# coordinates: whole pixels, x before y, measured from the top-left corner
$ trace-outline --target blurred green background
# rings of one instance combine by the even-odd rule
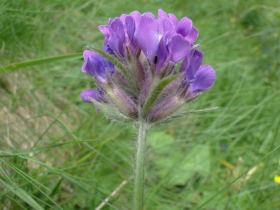
[[[15,63],[53,56],[80,53],[81,57],[53,62],[27,63],[25,67],[14,70],[0,70],[0,209],[95,209],[120,186],[117,194],[110,198],[108,203],[98,209],[130,209],[132,189],[131,181],[135,135],[132,127],[109,121],[91,105],[82,102],[79,95],[82,90],[95,86],[91,78],[81,73],[82,53],[87,45],[103,48],[103,36],[98,29],[98,25],[107,24],[108,18],[113,18],[137,10],[142,13],[148,11],[156,13],[160,7],[168,13],[173,13],[179,18],[186,16],[192,19],[200,34],[196,43],[200,44],[205,56],[204,62],[214,67],[217,77],[214,87],[189,105],[189,110],[194,110],[218,106],[217,110],[201,114],[190,115],[149,132],[148,146],[145,210],[228,209],[280,209],[280,186],[275,179],[280,175],[279,156],[280,82],[280,3],[274,0],[255,0],[237,1],[215,0],[211,1],[201,0],[192,1],[174,0],[161,1],[157,0],[146,1],[72,0],[0,0],[0,67]]]

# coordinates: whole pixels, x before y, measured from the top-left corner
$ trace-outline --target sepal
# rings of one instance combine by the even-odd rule
[[[109,104],[100,103],[93,99],[91,99],[91,101],[95,106],[97,110],[99,110],[104,113],[105,117],[111,120],[123,123],[127,123],[135,121],[135,119],[128,117],[119,112],[114,106],[110,106]]]

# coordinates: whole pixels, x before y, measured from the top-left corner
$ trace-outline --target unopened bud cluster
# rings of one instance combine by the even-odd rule
[[[103,51],[97,50],[86,50],[84,53],[84,63],[81,70],[93,77],[98,88],[86,90],[81,93],[83,100],[89,103],[93,103],[109,117],[117,120],[130,121],[134,121],[140,118],[149,123],[154,123],[165,119],[171,116],[186,104],[194,99],[202,92],[212,87],[216,76],[213,68],[208,65],[202,65],[203,53],[196,48],[200,47],[194,43],[198,36],[198,32],[189,18],[185,17],[179,20],[172,14],[168,14],[160,9],[157,18],[149,12],[142,14],[136,11],[128,15],[124,14],[117,18],[109,19],[108,25],[98,26],[105,37]]]

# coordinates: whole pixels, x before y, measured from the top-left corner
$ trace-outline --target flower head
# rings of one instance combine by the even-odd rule
[[[97,53],[87,50],[83,53],[85,62],[81,70],[93,77],[99,89],[83,91],[81,95],[84,101],[89,102],[93,102],[98,106],[103,106],[110,107],[120,113],[121,116],[127,119],[135,120],[140,117],[150,123],[157,122],[175,114],[181,107],[195,98],[202,92],[212,87],[216,76],[213,68],[208,65],[202,65],[203,57],[203,53],[197,50],[198,45],[193,45],[198,36],[198,31],[193,25],[192,20],[186,17],[179,20],[172,14],[168,14],[160,9],[158,12],[158,18],[149,12],[142,14],[136,11],[129,14],[124,14],[119,17],[109,20],[107,25],[98,26],[105,37],[103,51],[94,49]],[[106,116],[110,116],[109,112]]]

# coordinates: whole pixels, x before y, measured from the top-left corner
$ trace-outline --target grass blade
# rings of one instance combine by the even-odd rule
[[[82,58],[82,53],[72,53],[74,54],[60,55],[54,56],[42,58],[35,59],[27,61],[16,63],[0,67],[0,73],[4,71],[16,70],[17,69],[22,68],[39,65],[45,64],[47,63],[60,62]]]
[[[23,190],[17,186],[15,185],[11,185],[7,183],[3,180],[0,177],[0,182],[7,188],[16,195],[20,198],[25,202],[35,209],[38,210],[42,210],[45,209],[41,206],[30,196]]]

